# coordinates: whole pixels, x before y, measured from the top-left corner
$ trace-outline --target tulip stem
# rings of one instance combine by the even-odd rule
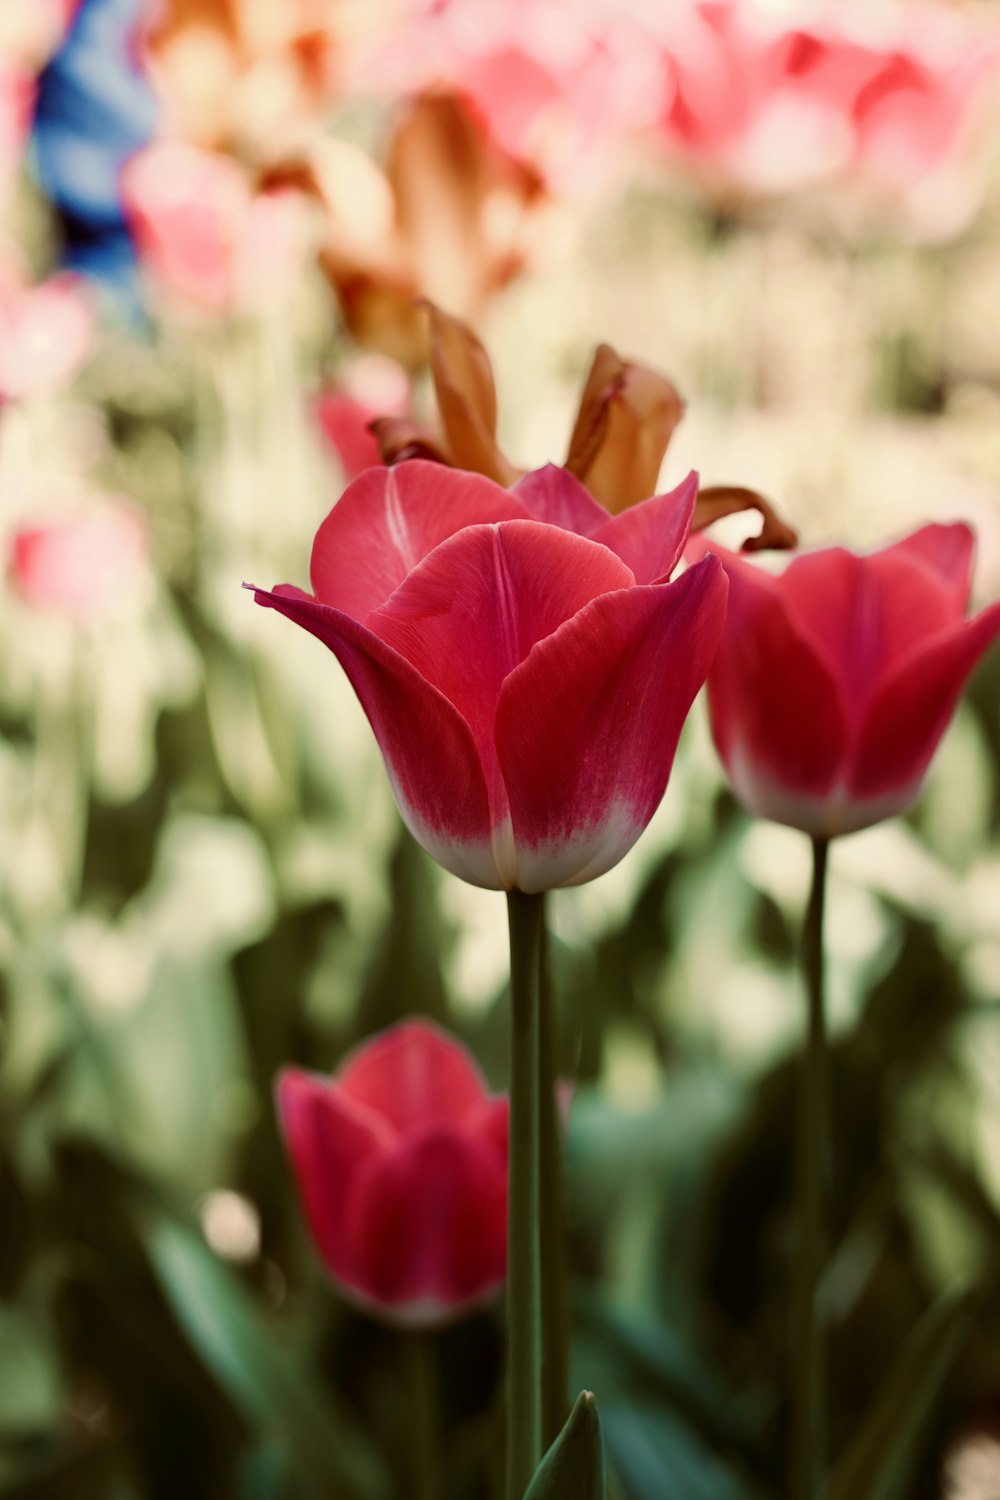
[[[828,847],[827,839],[813,838],[813,878],[803,929],[801,960],[808,1008],[806,1040],[799,1065],[796,1179],[798,1236],[793,1273],[792,1458],[791,1493],[795,1500],[817,1500],[826,1460],[826,1390],[824,1349],[818,1293],[825,1252],[825,1216],[829,1154],[828,1058],[825,1030],[824,918]]]
[[[407,1368],[406,1395],[408,1401],[411,1442],[407,1466],[413,1477],[412,1493],[416,1500],[441,1500],[443,1489],[440,1442],[440,1416],[438,1408],[438,1386],[435,1351],[432,1334],[424,1329],[403,1331],[404,1357]]]
[[[539,1034],[541,946],[544,923],[544,896],[508,891],[511,968],[511,1048],[507,1318],[508,1333],[507,1500],[522,1500],[542,1456],[541,1342],[542,1338],[541,1259],[539,1200],[540,1175]]]
[[[541,1241],[545,1248],[542,1258],[542,1341],[543,1447],[547,1450],[561,1430],[569,1414],[569,1355],[568,1260],[565,1234],[562,1150],[562,1132],[556,1092],[558,1067],[554,1003],[550,969],[548,930],[543,918],[540,942],[539,1100],[541,1141],[540,1186],[540,1213]]]

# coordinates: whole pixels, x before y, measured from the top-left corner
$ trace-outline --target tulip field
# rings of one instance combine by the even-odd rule
[[[1000,1496],[1000,9],[982,0],[0,0],[0,1497],[9,1500],[995,1500]]]

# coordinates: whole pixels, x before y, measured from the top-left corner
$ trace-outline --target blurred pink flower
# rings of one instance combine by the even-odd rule
[[[25,282],[19,270],[9,261],[0,265],[0,402],[50,388],[71,377],[88,357],[94,340],[94,313],[91,299],[82,278],[62,272],[33,287]]]
[[[122,175],[122,198],[142,260],[170,300],[189,310],[217,317],[259,311],[279,303],[287,296],[304,263],[308,246],[308,207],[300,192],[285,187],[255,191],[251,177],[232,157],[176,142],[156,145],[131,158]]]
[[[996,70],[997,38],[941,7],[907,7],[877,31],[852,29],[849,17],[831,8],[808,25],[785,26],[747,0],[702,0],[670,18],[663,53],[665,86],[660,126],[668,141],[715,195],[782,193],[846,173],[872,179],[907,196],[926,174],[961,164]]]
[[[363,470],[382,462],[379,440],[370,428],[373,421],[380,417],[404,418],[409,410],[409,383],[400,365],[388,358],[372,354],[361,356],[346,374],[341,384],[322,390],[314,400],[314,413],[325,438],[336,454],[347,480],[352,479]]]
[[[551,184],[568,177],[592,176],[596,164],[619,140],[653,121],[658,95],[657,52],[646,20],[636,8],[591,0],[568,9],[560,0],[434,0],[409,6],[405,21],[371,47],[356,72],[365,89],[398,94],[439,87],[460,93],[488,127],[495,141],[512,157],[529,165]]]
[[[35,96],[34,78],[22,67],[13,63],[0,52],[0,201],[13,184],[23,161],[30,129]]]
[[[501,1289],[506,1271],[508,1099],[490,1093],[474,1059],[454,1037],[424,1021],[413,1019],[366,1040],[329,1079],[290,1068],[279,1077],[278,1100],[283,1128],[313,1237],[332,1275],[349,1295],[395,1322],[426,1327],[446,1322]]]
[[[88,512],[43,524],[22,527],[13,534],[9,550],[10,574],[23,599],[38,608],[83,619],[111,610],[139,584],[148,550],[147,533],[143,519],[130,502],[109,497]]]

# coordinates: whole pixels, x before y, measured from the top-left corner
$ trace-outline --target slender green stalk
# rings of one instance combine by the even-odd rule
[[[411,1467],[412,1487],[408,1492],[417,1500],[440,1500],[444,1490],[441,1457],[441,1434],[436,1360],[432,1334],[425,1330],[406,1330],[401,1333],[406,1371],[406,1392],[410,1438],[408,1461]]]
[[[540,1149],[539,1030],[541,941],[544,924],[544,897],[511,890],[508,894],[511,965],[511,1056],[508,1245],[508,1397],[507,1500],[522,1500],[542,1455],[541,1344],[541,1254],[539,1213]]]
[[[565,1231],[561,1124],[556,1093],[558,1068],[554,1000],[550,973],[548,932],[543,919],[540,947],[540,1035],[539,1100],[541,1143],[540,1180],[540,1215],[542,1255],[542,1354],[543,1446],[546,1450],[560,1433],[569,1413],[569,1353],[568,1260]]]
[[[798,1234],[793,1281],[793,1324],[791,1493],[794,1500],[817,1500],[826,1460],[826,1397],[825,1360],[818,1292],[825,1254],[827,1185],[829,1153],[828,1065],[825,1020],[823,931],[828,849],[827,839],[813,839],[813,879],[804,923],[801,958],[808,1009],[807,1034],[799,1068],[796,1179]]]

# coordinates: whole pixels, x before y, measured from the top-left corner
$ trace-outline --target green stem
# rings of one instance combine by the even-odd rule
[[[818,1292],[825,1253],[825,1212],[829,1154],[828,1065],[825,1023],[823,932],[828,848],[827,839],[813,839],[813,879],[804,923],[801,958],[808,1009],[807,1036],[799,1067],[796,1177],[798,1240],[793,1279],[792,1456],[792,1500],[817,1500],[826,1459],[826,1396],[825,1364]]]
[[[540,1460],[542,1451],[541,1365],[541,1266],[539,1212],[540,1150],[539,1073],[539,1005],[541,942],[544,920],[544,897],[508,891],[511,967],[511,1058],[508,1247],[508,1399],[507,1500],[522,1500]]]
[[[540,1211],[541,1241],[546,1250],[542,1258],[542,1351],[543,1445],[546,1450],[559,1434],[569,1414],[569,1355],[568,1260],[565,1231],[561,1124],[556,1094],[558,1069],[554,999],[550,974],[548,933],[543,920],[540,947],[539,1104],[541,1140],[540,1182]]]
[[[412,1489],[408,1490],[416,1500],[440,1500],[444,1491],[440,1439],[440,1420],[436,1359],[432,1333],[424,1330],[408,1330],[401,1333],[407,1374],[406,1389],[410,1435],[410,1460],[412,1476]]]

